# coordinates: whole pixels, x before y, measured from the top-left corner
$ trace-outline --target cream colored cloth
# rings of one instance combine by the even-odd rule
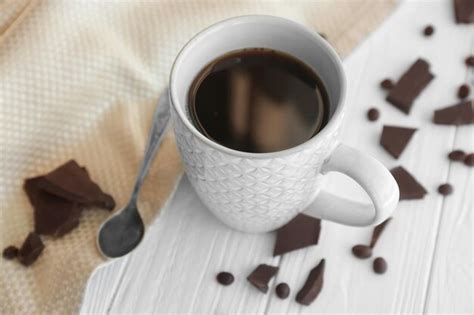
[[[300,22],[327,35],[329,41],[342,55],[346,54],[387,15],[394,5],[394,0],[298,1],[140,1],[0,0],[0,196],[1,206],[0,229],[0,248],[13,244],[19,246],[33,226],[32,209],[22,189],[23,179],[45,173],[71,158],[86,166],[92,177],[104,190],[114,196],[119,206],[126,202],[143,152],[152,113],[160,93],[165,88],[173,59],[185,42],[199,30],[212,23],[230,16],[246,14],[267,14],[283,16]],[[0,314],[70,313],[77,311],[88,276],[103,261],[95,247],[95,237],[99,224],[110,214],[105,210],[91,209],[83,212],[80,227],[61,239],[43,238],[46,248],[38,260],[28,269],[15,262],[0,259]],[[160,208],[174,190],[181,167],[171,132],[163,144],[142,193],[140,209],[148,225],[156,217]]]

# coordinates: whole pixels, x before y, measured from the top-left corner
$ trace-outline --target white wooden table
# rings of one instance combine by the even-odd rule
[[[350,104],[342,137],[345,142],[374,155],[390,168],[401,165],[411,172],[430,192],[423,200],[400,202],[392,221],[376,247],[375,256],[383,256],[388,261],[389,271],[382,276],[373,273],[370,260],[364,261],[354,258],[350,250],[353,245],[369,241],[371,228],[354,228],[323,222],[319,245],[272,258],[275,234],[249,235],[232,231],[215,219],[198,200],[187,179],[183,178],[175,195],[160,217],[148,230],[142,245],[130,255],[101,268],[91,277],[81,309],[82,313],[293,313],[473,313],[473,171],[461,163],[452,163],[445,156],[454,148],[474,152],[473,127],[438,126],[431,123],[433,110],[456,102],[456,88],[465,81],[474,86],[474,71],[467,69],[463,62],[465,57],[474,52],[474,26],[454,25],[451,1],[417,1],[403,2],[388,20],[344,61],[349,83],[348,100]],[[411,113],[407,116],[384,101],[384,92],[377,86],[384,77],[397,78],[419,56],[429,60],[436,78],[416,101]],[[400,159],[395,161],[378,144],[383,123],[420,128]],[[324,288],[316,301],[309,307],[294,302],[295,294],[302,285],[309,271],[323,256],[327,261]],[[249,285],[245,278],[259,263],[278,265],[280,270],[268,294],[264,295]],[[331,175],[326,180],[327,188],[357,199],[366,198],[360,188],[343,176]],[[230,270],[237,278],[231,287],[223,287],[215,281],[216,272]],[[290,285],[293,291],[287,300],[279,300],[274,293],[275,284],[283,281]],[[381,119],[373,124],[366,120],[366,111],[371,105],[381,109]],[[446,182],[454,184],[454,194],[445,198],[436,192],[438,185]],[[429,23],[435,24],[436,32],[430,39],[421,35],[423,27]]]

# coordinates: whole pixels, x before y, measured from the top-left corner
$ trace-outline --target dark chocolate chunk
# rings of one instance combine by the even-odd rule
[[[103,192],[98,185],[91,180],[87,172],[77,164],[74,160],[70,160],[44,176],[39,181],[39,187],[49,193],[70,201],[88,206],[95,206],[111,210],[115,207],[115,202],[111,196]]]
[[[448,156],[449,159],[453,161],[463,161],[466,155],[464,151],[460,150],[455,150],[451,152],[450,152]]]
[[[380,274],[384,274],[387,270],[387,264],[384,258],[380,257],[377,257],[373,262],[373,269],[375,273]]]
[[[247,280],[259,290],[265,294],[268,290],[268,284],[271,279],[277,272],[279,268],[277,267],[272,266],[264,264],[260,264],[247,278]]]
[[[466,100],[454,105],[443,108],[435,111],[434,114],[434,124],[453,125],[463,125],[470,124],[474,123],[474,115],[473,100]]]
[[[223,285],[227,286],[233,283],[234,281],[234,275],[228,272],[219,272],[216,278],[219,283]]]
[[[290,292],[290,288],[287,283],[281,283],[277,285],[275,291],[276,291],[276,295],[281,299],[285,299],[289,296]]]
[[[371,257],[372,253],[372,248],[369,246],[359,244],[361,245],[356,245],[352,247],[352,254],[358,258],[363,259]]]
[[[320,226],[320,219],[315,218],[304,214],[298,214],[297,216],[277,231],[277,236],[274,248],[273,255],[276,256],[312,245],[318,244],[319,236],[321,227]]]
[[[474,166],[474,153],[473,153],[466,155],[466,157],[464,159],[464,164],[468,166]]]
[[[297,302],[304,305],[310,305],[317,297],[322,289],[323,285],[325,265],[325,259],[322,259],[318,265],[310,271],[310,273],[304,285],[297,294],[296,299]]]
[[[465,63],[468,67],[474,67],[474,55],[472,55],[467,57],[466,56]]]
[[[7,246],[3,251],[3,257],[6,259],[11,260],[17,257],[19,250],[17,247],[13,246]]]
[[[472,0],[453,0],[454,9],[455,13],[456,23],[463,23],[465,24],[474,23],[474,1]]]
[[[423,32],[425,36],[431,36],[434,32],[434,27],[432,25],[428,25],[424,28]]]
[[[383,89],[388,90],[392,90],[395,85],[391,79],[384,79],[380,84]]]
[[[374,121],[378,120],[379,116],[380,116],[380,112],[375,108],[371,108],[367,113],[367,117],[370,121]]]
[[[413,199],[422,199],[427,192],[425,188],[409,173],[403,167],[399,166],[390,170],[397,183],[399,187],[400,193],[400,200]]]
[[[414,101],[423,90],[431,81],[435,76],[429,72],[430,65],[424,59],[418,59],[402,76],[392,89],[390,91],[386,99],[389,102],[402,111],[408,115]]]
[[[450,184],[446,183],[447,184],[443,184],[438,187],[438,192],[442,195],[447,196],[445,195],[449,195],[453,192],[453,188]]]
[[[25,240],[18,253],[18,258],[21,264],[28,266],[34,263],[38,258],[44,249],[44,245],[39,236],[35,233],[31,232]]]
[[[380,142],[383,148],[395,158],[399,158],[411,139],[413,135],[417,129],[413,128],[409,128],[394,126],[389,126],[385,125],[383,129],[381,137]]]
[[[61,236],[69,232],[79,224],[79,220],[81,213],[81,207],[76,203],[68,201],[44,191],[39,188],[38,184],[41,177],[34,177],[36,178],[27,179],[24,184],[24,188],[30,202],[34,209],[34,218],[35,232],[39,234],[56,236],[57,237]]]
[[[466,84],[462,84],[458,89],[457,95],[459,99],[464,99],[468,97],[470,93],[470,89],[468,85]]]
[[[370,244],[371,249],[372,248],[374,248],[376,244],[382,233],[392,218],[389,218],[387,219],[378,225],[374,227]]]

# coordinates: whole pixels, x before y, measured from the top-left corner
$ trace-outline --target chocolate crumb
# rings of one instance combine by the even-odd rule
[[[375,273],[380,274],[384,274],[387,270],[387,264],[384,258],[380,257],[377,257],[373,262],[373,269]]]
[[[248,281],[253,285],[260,291],[263,293],[267,293],[268,289],[268,284],[278,271],[279,268],[277,267],[272,266],[264,264],[260,264],[247,278]]]
[[[223,285],[227,286],[233,283],[234,281],[234,275],[229,272],[219,272],[216,278],[218,282],[219,283]]]
[[[470,55],[472,56],[468,56],[465,60],[465,64],[469,67],[474,67],[474,55]]]
[[[438,192],[442,195],[447,196],[445,195],[450,195],[453,191],[453,186],[447,183],[445,184],[443,184],[438,187]]]
[[[357,257],[357,258],[364,259],[368,258],[372,256],[372,248],[369,246],[359,244],[361,245],[354,245],[356,246],[352,247],[352,251],[353,255]]]
[[[466,157],[464,159],[464,164],[471,167],[474,166],[474,153],[473,153],[466,155]]]
[[[434,32],[434,27],[432,25],[428,25],[424,28],[423,32],[425,36],[431,36]]]
[[[462,84],[458,89],[457,95],[459,99],[464,99],[468,97],[470,93],[470,89],[468,85],[466,84]]]
[[[379,116],[380,116],[380,112],[375,108],[372,108],[368,110],[367,115],[369,121],[374,121],[378,120]]]
[[[460,150],[453,150],[453,151],[449,153],[448,158],[453,161],[462,161],[464,160],[466,155],[464,151]]]
[[[6,259],[11,260],[17,257],[18,255],[19,250],[17,247],[13,246],[9,246],[5,248],[3,252],[3,257]]]
[[[391,90],[394,86],[395,85],[391,79],[384,79],[380,84],[381,87],[386,90]]]
[[[287,283],[281,283],[277,285],[275,291],[276,291],[276,295],[281,299],[285,299],[289,296],[290,292],[290,288]]]

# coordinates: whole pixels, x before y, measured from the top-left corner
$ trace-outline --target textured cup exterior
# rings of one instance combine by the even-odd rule
[[[299,150],[274,155],[270,158],[254,157],[243,157],[228,151],[219,150],[211,146],[195,135],[183,122],[173,108],[173,116],[176,139],[187,176],[201,200],[215,216],[232,228],[246,232],[266,232],[279,228],[304,209],[315,197],[319,188],[321,166],[336,146],[342,115],[329,126],[331,130],[322,134],[317,134],[318,140],[304,146]]]

